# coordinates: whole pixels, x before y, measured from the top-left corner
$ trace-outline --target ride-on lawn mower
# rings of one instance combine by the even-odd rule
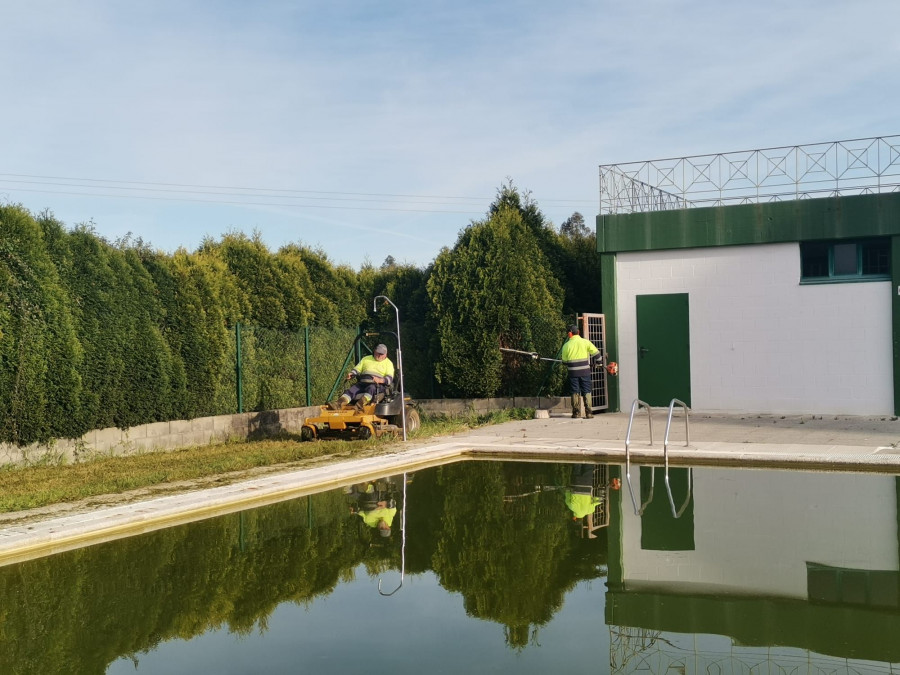
[[[355,401],[342,405],[337,411],[323,404],[319,415],[305,419],[301,431],[301,439],[305,441],[323,439],[362,440],[381,436],[386,433],[399,434],[403,427],[403,414],[405,410],[407,434],[418,429],[420,422],[419,414],[406,396],[405,402],[401,396],[402,371],[398,358],[393,382],[377,393],[368,404],[358,407]],[[332,389],[332,397],[343,382],[343,373],[352,362],[359,343],[372,352],[365,340],[384,335],[397,336],[390,332],[370,332],[357,336],[350,348],[342,369]]]

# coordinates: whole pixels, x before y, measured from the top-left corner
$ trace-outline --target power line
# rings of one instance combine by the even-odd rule
[[[285,208],[316,208],[373,211],[409,212],[428,213],[438,213],[472,215],[483,211],[467,211],[435,209],[394,208],[366,206],[354,206],[330,204],[300,204],[259,202],[253,201],[192,199],[185,197],[162,197],[146,195],[121,195],[34,189],[28,188],[16,188],[20,192],[82,196],[122,199],[138,199],[160,201],[174,201],[205,204],[213,204],[247,206],[271,206]]]
[[[453,196],[350,192],[207,185],[198,184],[133,181],[10,173],[0,173],[0,183],[43,185],[62,187],[88,187],[80,184],[88,183],[110,190],[209,195],[236,196],[247,196],[243,193],[260,194],[269,198],[319,200],[325,201],[388,202],[398,199],[431,200],[453,200],[450,204],[435,202],[424,202],[433,205],[456,206],[463,202],[479,205],[490,202],[492,198],[484,198]],[[18,188],[22,191],[91,196],[112,197],[121,195],[116,195]],[[560,206],[594,205],[594,201],[546,199],[545,203],[553,202]],[[181,200],[214,203],[234,203],[215,200]],[[69,181],[64,183],[57,183],[51,181]],[[461,213],[457,211],[446,211],[450,213]]]

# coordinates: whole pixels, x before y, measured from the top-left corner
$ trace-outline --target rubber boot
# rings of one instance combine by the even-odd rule
[[[592,393],[588,393],[583,395],[585,415],[586,419],[592,419],[594,416],[592,410]]]
[[[339,410],[346,404],[350,403],[350,399],[347,395],[342,395],[335,401],[331,401],[328,405],[331,410]]]
[[[580,409],[581,401],[581,396],[578,394],[572,394],[571,397],[572,411],[571,418],[579,418],[581,415]]]

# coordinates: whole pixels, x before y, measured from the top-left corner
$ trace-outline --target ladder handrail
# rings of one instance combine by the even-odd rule
[[[655,484],[655,475],[651,473],[651,485],[650,496],[647,501],[638,508],[631,482],[630,469],[630,440],[632,427],[636,411],[644,407],[647,411],[649,432],[650,438],[649,445],[653,446],[652,427],[652,420],[651,407],[646,403],[636,398],[633,403],[626,435],[625,443],[626,477],[633,506],[635,515],[641,515],[652,500],[653,496],[653,488]]]
[[[669,481],[668,442],[670,429],[675,405],[679,405],[684,409],[685,429],[685,447],[689,446],[689,407],[681,400],[674,398],[670,401],[664,443],[665,483],[671,510],[673,517],[677,519],[682,515],[690,500],[692,488],[692,468],[688,469],[688,486],[686,499],[680,510],[676,511]]]
[[[676,519],[681,517],[691,499],[692,485],[692,468],[688,466],[687,491],[686,498],[680,509],[676,512],[673,498],[669,481],[668,470],[665,474],[665,482],[671,511],[674,518]]]
[[[633,403],[628,425],[625,442],[626,452],[626,461],[628,460],[629,454],[631,432],[636,411],[641,408],[645,408],[647,410],[648,418],[648,424],[650,439],[648,445],[653,446],[651,406],[640,399],[635,399]]]
[[[384,592],[382,589],[382,579],[379,577],[378,586],[378,591],[381,596],[391,596],[401,589],[403,584],[405,571],[406,526],[407,487],[407,473],[403,472],[403,501],[401,515],[401,565],[399,585],[395,589],[390,592]]]

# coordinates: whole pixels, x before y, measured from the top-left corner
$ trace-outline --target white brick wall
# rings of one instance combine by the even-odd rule
[[[694,410],[796,414],[893,414],[891,305],[890,282],[876,282],[800,285],[799,244],[780,244],[618,254],[617,259],[617,286],[620,380],[622,408],[628,411],[637,393],[636,295],[688,292],[690,312],[691,401]]]

